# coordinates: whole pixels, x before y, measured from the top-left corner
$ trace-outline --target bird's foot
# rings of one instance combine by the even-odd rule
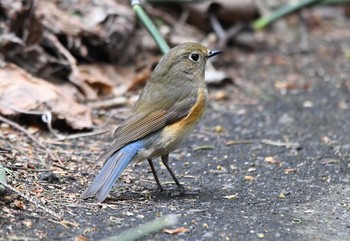
[[[177,196],[194,195],[198,195],[200,193],[200,189],[193,189],[185,188],[184,186],[180,185],[175,192],[172,193],[172,196]]]
[[[161,186],[163,185],[157,185],[157,187],[156,191],[159,192],[164,192],[165,191],[163,187]]]

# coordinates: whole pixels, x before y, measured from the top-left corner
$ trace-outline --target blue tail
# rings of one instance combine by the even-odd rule
[[[141,149],[144,145],[143,140],[138,140],[140,141],[133,142],[127,145],[120,149],[107,159],[107,160],[97,176],[95,178],[90,185],[84,192],[81,196],[82,198],[86,198],[95,196],[99,202],[103,202],[118,178],[124,170],[133,159],[137,153],[139,149]]]

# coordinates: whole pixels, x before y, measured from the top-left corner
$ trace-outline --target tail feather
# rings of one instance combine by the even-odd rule
[[[103,202],[116,181],[121,174],[128,165],[133,159],[137,153],[139,149],[143,148],[143,141],[140,140],[129,144],[125,146],[110,156],[107,160],[97,176],[95,178],[89,186],[83,193],[81,196],[84,199],[90,197],[96,196],[96,197],[99,202]]]

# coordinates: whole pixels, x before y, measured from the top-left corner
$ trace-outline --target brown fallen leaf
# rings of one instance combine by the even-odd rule
[[[248,176],[244,176],[244,179],[247,181],[252,181],[256,178],[255,177],[251,176],[246,175]]]
[[[71,95],[67,94],[61,88],[41,79],[35,77],[24,71],[24,70],[13,64],[7,64],[0,67],[0,114],[7,115],[17,115],[22,112],[35,111],[39,111],[44,112],[48,111],[52,113],[55,119],[64,120],[68,125],[74,129],[92,128],[91,110],[89,107],[79,104]]]
[[[24,204],[23,200],[14,200],[13,204],[15,204],[13,205],[19,209],[25,210],[26,208],[25,204]]]
[[[85,236],[81,235],[77,236],[74,238],[74,241],[89,241],[90,239]]]
[[[227,24],[232,25],[240,21],[246,20],[245,21],[253,19],[259,11],[258,4],[253,0],[247,0],[243,1],[237,0],[217,0],[215,1],[200,1],[196,4],[184,4],[184,7],[189,11],[190,15],[190,21],[193,25],[198,27],[202,29],[207,29],[209,28],[207,19],[209,12],[213,12],[219,21]]]
[[[290,90],[297,89],[306,90],[310,88],[311,84],[310,82],[302,82],[301,79],[302,79],[300,75],[295,73],[289,73],[285,78],[285,80],[281,81],[279,80],[275,82],[275,88],[282,90]]]
[[[280,164],[280,161],[276,160],[274,157],[270,156],[266,157],[265,157],[264,161],[269,164]]]
[[[174,235],[182,233],[189,232],[189,229],[184,227],[178,227],[180,228],[172,229],[163,229],[164,233],[170,234]]]
[[[30,220],[25,220],[21,222],[29,228],[33,227],[32,226],[32,221]]]
[[[137,73],[131,81],[131,83],[128,88],[128,91],[133,91],[137,89],[137,87],[138,87],[145,84],[147,80],[150,76],[151,75],[151,71],[150,66],[146,66],[141,72]]]
[[[291,90],[295,89],[299,89],[306,90],[310,88],[310,83],[304,83],[288,82],[276,81],[275,84],[275,88],[280,89]]]
[[[220,91],[216,91],[212,96],[213,96],[214,100],[221,101],[228,99],[229,96],[228,95],[227,91],[221,90]]]
[[[77,66],[78,70],[79,70],[80,78],[88,84],[100,94],[104,95],[112,93],[113,82],[111,81],[105,73],[105,69],[104,66],[95,64],[94,65],[90,64],[91,65],[81,65]]]

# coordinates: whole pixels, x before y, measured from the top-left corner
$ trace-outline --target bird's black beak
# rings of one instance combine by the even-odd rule
[[[211,50],[213,51],[209,51],[207,58],[210,58],[221,53],[223,51],[219,50]]]

